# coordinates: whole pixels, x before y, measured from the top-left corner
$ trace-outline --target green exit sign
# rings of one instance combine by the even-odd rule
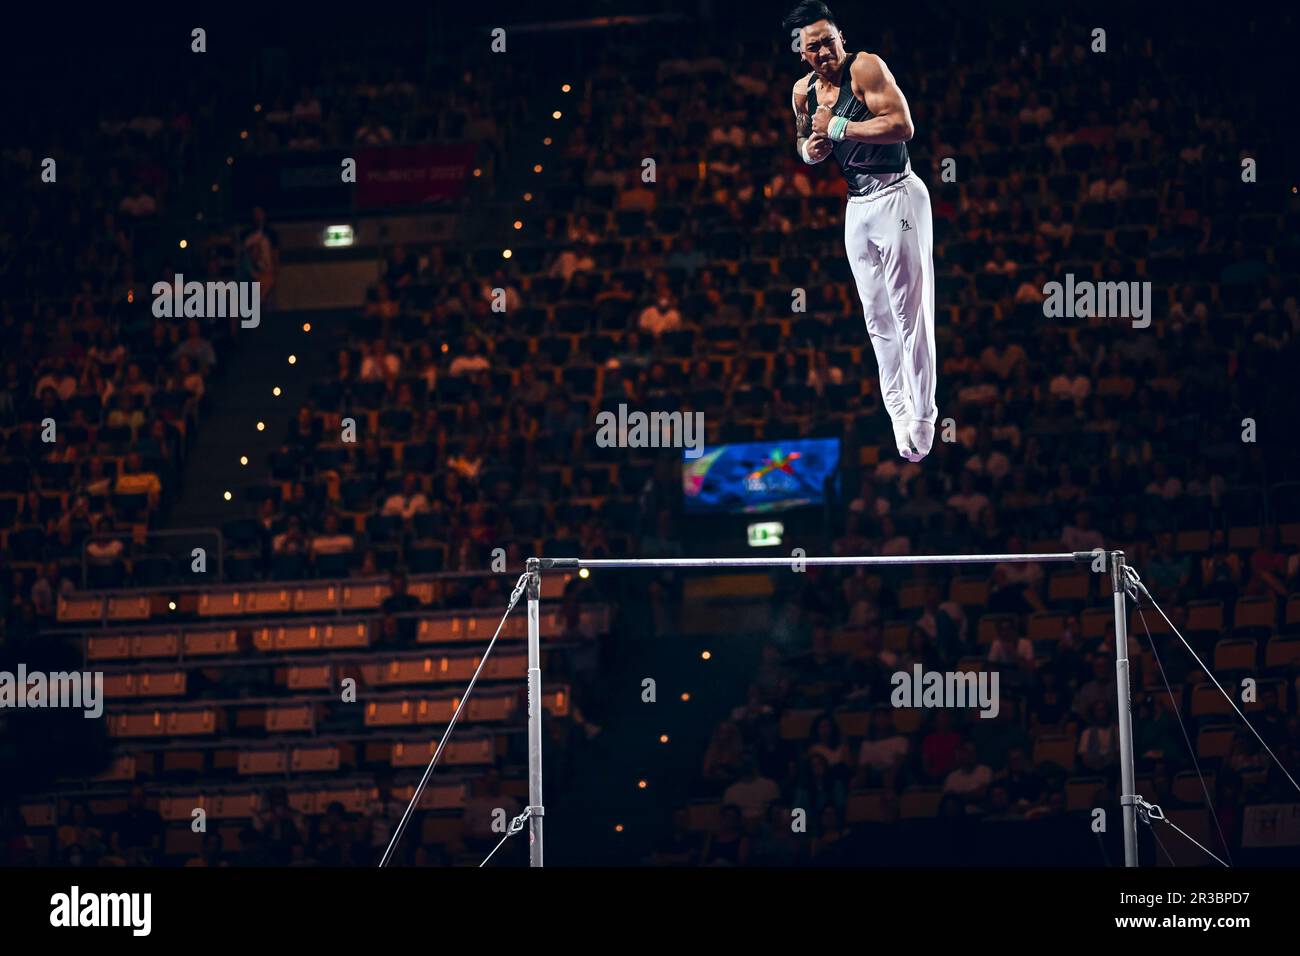
[[[329,248],[348,247],[354,244],[354,232],[351,225],[331,225],[326,227],[324,237],[324,247]]]
[[[782,522],[761,522],[748,525],[747,529],[748,535],[748,542],[750,547],[762,547],[777,546],[781,545],[784,528]]]

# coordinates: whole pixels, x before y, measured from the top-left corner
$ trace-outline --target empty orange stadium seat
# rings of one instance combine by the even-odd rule
[[[1272,597],[1261,596],[1257,597],[1242,597],[1236,602],[1233,620],[1234,631],[1238,633],[1260,632],[1271,633],[1276,625],[1277,611],[1276,601]]]
[[[942,799],[942,790],[937,787],[928,787],[912,786],[904,789],[900,795],[899,814],[902,819],[908,819],[931,818],[937,815],[939,805]]]
[[[1290,630],[1300,630],[1300,594],[1292,594],[1288,596],[1285,607],[1284,620],[1284,627]]]
[[[863,710],[842,710],[835,713],[835,719],[841,734],[849,738],[856,738],[865,737],[868,731],[871,716],[869,711]]]
[[[339,599],[339,588],[333,584],[326,583],[299,586],[291,591],[291,609],[297,613],[316,613],[332,610],[338,607]]]
[[[1037,612],[1029,615],[1028,626],[1028,639],[1035,641],[1054,641],[1059,639],[1065,625],[1066,615],[1061,613],[1047,612]]]
[[[464,718],[471,722],[480,722],[505,721],[513,715],[515,698],[513,695],[487,695],[475,694],[470,699],[464,713]]]
[[[234,727],[237,733],[252,732],[259,732],[265,729],[265,707],[260,705],[248,705],[235,707],[233,718]]]
[[[1032,759],[1035,766],[1047,763],[1054,764],[1069,772],[1074,766],[1078,741],[1072,735],[1044,735],[1034,739]]]
[[[87,639],[87,658],[92,661],[127,659],[131,658],[131,642],[129,637],[124,635],[92,637]]]
[[[160,710],[145,713],[110,714],[106,716],[110,736],[119,737],[165,737],[169,732],[164,724],[164,717]]]
[[[802,741],[808,739],[812,731],[813,723],[823,711],[816,709],[792,709],[784,711],[780,718],[780,735],[782,739]]]
[[[863,641],[861,633],[857,629],[838,628],[831,632],[831,652],[848,656],[855,656],[862,648]]]
[[[107,598],[105,616],[109,621],[140,620],[147,620],[152,614],[152,605],[148,596],[140,595],[112,595]]]
[[[163,752],[162,756],[163,770],[167,773],[174,773],[185,772],[197,774],[203,773],[206,768],[206,754],[200,750],[184,750],[168,749]]]
[[[1222,601],[1192,601],[1187,606],[1187,618],[1184,630],[1188,633],[1218,633],[1224,631],[1224,609]]]
[[[1192,704],[1191,708],[1193,716],[1220,715],[1232,714],[1232,708],[1228,702],[1214,685],[1210,683],[1201,683],[1192,688]],[[1232,687],[1225,687],[1230,693]]]
[[[212,735],[217,733],[219,721],[217,711],[211,708],[203,708],[195,710],[181,710],[168,712],[165,716],[166,734],[171,735]]]
[[[189,823],[195,818],[193,813],[194,809],[203,809],[205,813],[210,815],[211,811],[209,798],[205,794],[198,792],[180,794],[168,794],[160,798],[158,806],[158,813],[165,822],[178,822],[182,821]]]
[[[1258,547],[1261,540],[1259,526],[1230,527],[1228,534],[1228,546],[1229,550],[1237,552],[1251,551]]]
[[[341,589],[341,606],[346,610],[357,611],[378,609],[390,594],[390,588],[386,582],[380,583],[371,582],[364,584],[344,584]]]
[[[1236,735],[1236,727],[1231,724],[1219,724],[1204,727],[1198,732],[1196,745],[1198,757],[1217,760],[1227,756]]]
[[[1276,637],[1268,641],[1265,652],[1265,666],[1268,670],[1292,668],[1300,664],[1300,638],[1293,638],[1281,639]]]
[[[174,633],[136,635],[131,640],[131,656],[135,658],[166,657],[178,657],[180,646],[179,635]]]
[[[223,819],[235,819],[252,817],[256,813],[261,801],[256,792],[247,791],[242,793],[220,793],[212,798],[212,809],[208,816]]]
[[[1172,785],[1172,790],[1175,798],[1184,803],[1204,804],[1205,798],[1205,790],[1207,788],[1212,798],[1215,791],[1216,775],[1212,772],[1204,773],[1204,790],[1200,777],[1195,771],[1184,771],[1175,774]]]
[[[365,706],[364,720],[365,726],[369,727],[409,725],[415,723],[415,708],[409,699],[382,699],[369,701]]]
[[[51,800],[20,805],[20,813],[26,826],[31,828],[54,827],[56,820],[55,803]]]
[[[101,595],[79,594],[73,594],[65,596],[60,596],[57,605],[57,620],[61,623],[77,623],[97,621],[104,616],[105,600]]]
[[[333,665],[326,664],[298,665],[289,666],[286,671],[286,686],[292,690],[316,690],[333,689],[334,684],[333,675]]]
[[[1213,667],[1216,672],[1240,670],[1253,671],[1256,666],[1258,646],[1256,641],[1241,639],[1225,639],[1217,642],[1214,649]]]
[[[170,856],[184,855],[191,856],[198,854],[202,848],[205,833],[193,831],[190,827],[168,827],[165,831],[164,845],[163,852]]]
[[[1190,530],[1178,532],[1175,537],[1175,549],[1177,553],[1187,555],[1199,555],[1209,552],[1211,545],[1211,533],[1207,530]]]
[[[1070,572],[1054,574],[1048,580],[1048,599],[1052,602],[1085,602],[1089,600],[1090,593],[1091,575]]]
[[[239,774],[244,775],[274,774],[279,775],[285,774],[288,768],[288,756],[283,750],[258,750],[240,752],[237,768]]]
[[[459,696],[453,697],[441,696],[422,698],[415,702],[415,723],[420,724],[440,724],[450,722],[460,702]]]
[[[244,613],[244,597],[243,592],[237,589],[204,589],[199,595],[196,613],[200,616],[232,616]]]
[[[928,584],[924,582],[905,582],[898,591],[899,607],[903,611],[917,610],[924,606],[925,594]]]
[[[1113,634],[1115,629],[1115,613],[1113,607],[1088,607],[1080,614],[1080,629],[1083,637],[1090,640],[1104,637],[1108,634]]]
[[[527,667],[526,651],[517,651],[507,654],[502,654],[498,649],[489,659],[483,670],[483,677],[490,680],[521,679],[526,675]],[[472,663],[476,664],[478,659],[472,659]]]
[[[717,828],[720,817],[721,803],[713,801],[694,801],[687,807],[690,830],[698,832],[711,832]]]
[[[1161,635],[1173,635],[1173,629],[1164,616],[1149,608],[1139,609],[1133,607],[1128,624],[1128,633],[1132,636],[1142,635],[1143,642],[1148,629],[1152,636]],[[1170,608],[1165,608],[1165,613],[1172,618],[1175,612]],[[1113,610],[1111,616],[1113,621]]]
[[[917,708],[906,707],[892,709],[893,725],[900,734],[908,735],[914,733],[920,728],[923,718],[921,710]]]
[[[212,656],[233,654],[238,652],[238,630],[228,629],[188,631],[184,633],[182,643],[186,657]]]
[[[260,614],[285,613],[292,610],[292,598],[289,589],[282,587],[274,588],[260,588],[248,589],[243,592],[244,612],[248,614]]]
[[[845,817],[847,823],[874,822],[885,820],[884,804],[884,790],[876,790],[852,791],[847,797]]]
[[[324,746],[304,747],[293,748],[290,754],[290,768],[296,772],[314,772],[337,771],[341,764],[341,752],[339,747],[331,745]]]
[[[359,622],[354,624],[328,624],[324,626],[322,643],[326,648],[364,648],[369,646],[370,640],[370,626],[368,622]]]
[[[1088,811],[1098,806],[1098,791],[1106,789],[1106,780],[1102,777],[1072,777],[1067,780],[1066,786],[1067,806],[1068,811]]]
[[[445,845],[459,839],[463,826],[460,815],[429,815],[424,818],[422,826],[422,839],[425,844]]]
[[[452,777],[445,777],[440,780],[435,777],[424,790],[419,805],[419,809],[430,810],[446,810],[462,808],[469,795],[469,789],[465,780]],[[403,803],[409,803],[415,789],[413,784],[402,787],[394,787],[391,792],[392,798]],[[513,797],[514,793],[507,792],[505,786],[507,782],[515,782],[502,779],[502,794]],[[377,798],[377,791],[371,790],[367,795],[367,801]],[[423,761],[427,763],[427,756]]]
[[[309,703],[289,706],[268,707],[265,713],[265,726],[268,733],[310,732],[315,729],[315,706]]]
[[[970,607],[983,608],[987,606],[989,591],[989,582],[986,576],[966,576],[953,578],[949,591],[949,599],[963,607]]]

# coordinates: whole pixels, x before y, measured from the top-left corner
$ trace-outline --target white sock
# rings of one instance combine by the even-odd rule
[[[909,434],[911,444],[915,449],[918,456],[915,460],[919,460],[927,455],[932,447],[934,435],[934,425],[924,421],[914,421],[910,423]]]
[[[912,445],[908,423],[904,421],[893,421],[893,431],[898,452],[901,457],[909,461],[919,460]]]

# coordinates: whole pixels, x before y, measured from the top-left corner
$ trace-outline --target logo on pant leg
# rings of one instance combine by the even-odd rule
[[[905,218],[900,219],[901,227],[901,231],[910,231],[912,227]]]

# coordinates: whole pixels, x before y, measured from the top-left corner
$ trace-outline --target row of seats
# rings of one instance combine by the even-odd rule
[[[56,610],[58,623],[70,624],[166,617],[179,611],[207,618],[239,617],[249,615],[318,613],[331,610],[364,612],[378,609],[391,594],[390,579],[386,577],[363,581],[302,581],[290,586],[281,585],[232,587],[219,585],[180,593],[90,592],[82,591],[60,596]],[[438,605],[455,579],[446,577],[412,578],[408,580],[407,591],[424,605]],[[566,574],[544,574],[542,585],[542,600],[558,599],[573,576]],[[177,608],[169,606],[175,599]]]
[[[905,787],[898,795],[883,789],[850,790],[845,802],[845,823],[852,824],[888,822],[893,819],[908,820],[934,819],[944,797],[943,788],[935,786],[916,785]],[[1107,778],[1096,776],[1071,776],[1065,780],[1066,812],[1090,811],[1100,805],[1113,805],[1114,795],[1109,791]],[[689,830],[700,833],[716,832],[722,807],[720,801],[700,800],[687,805]],[[1204,800],[1200,777],[1192,770],[1175,774],[1172,790],[1174,796],[1180,803],[1197,804]],[[1136,788],[1139,794],[1153,794],[1152,779],[1139,777]],[[1189,817],[1200,814],[1199,810],[1161,807],[1172,814],[1182,812]],[[1209,773],[1204,778],[1207,786],[1213,790],[1216,775]],[[1193,826],[1192,833],[1203,827]]]
[[[352,620],[325,619],[288,624],[217,628],[196,626],[148,633],[118,633],[85,637],[86,659],[97,662],[161,658],[205,658],[240,655],[240,635],[250,634],[255,648],[263,652],[297,653],[305,651],[371,648],[378,635],[378,623],[372,619]],[[501,618],[490,613],[477,615],[418,616],[414,631],[417,644],[483,643],[494,635]],[[586,606],[580,611],[579,626],[582,633],[600,633],[607,629],[610,613],[607,606]],[[552,638],[566,632],[565,622],[558,610],[539,615],[540,632]],[[518,640],[527,637],[527,620],[522,616],[512,615],[501,629],[501,639]]]
[[[201,808],[210,820],[249,819],[266,808],[265,790],[248,790],[235,787],[198,790],[171,791],[160,795],[158,811],[164,822],[192,822],[194,809]],[[288,803],[295,812],[310,816],[324,814],[332,803],[340,803],[347,813],[364,813],[378,798],[377,788],[371,784],[351,783],[344,780],[323,786],[318,783],[286,787]],[[462,807],[468,793],[467,779],[452,773],[432,779],[421,797],[419,809],[444,810]],[[69,795],[54,799],[28,802],[20,805],[20,813],[26,824],[34,829],[54,827],[58,819],[67,813],[77,796]],[[85,799],[92,814],[98,817],[110,817],[126,810],[130,804],[125,796],[107,793],[86,795]],[[502,779],[502,793],[519,796],[527,793],[518,780]],[[414,792],[414,785],[392,787],[392,799],[408,802]]]
[[[1235,712],[1215,686],[1208,682],[1191,686],[1185,706],[1187,713],[1196,718],[1235,717]],[[792,707],[782,711],[778,720],[780,739],[795,743],[808,742],[815,722],[826,713],[825,709]],[[831,714],[840,732],[850,742],[850,750],[869,733],[871,714],[868,710],[840,709]],[[892,725],[899,734],[909,735],[919,732],[925,723],[926,715],[922,709],[909,707],[891,709]],[[1200,730],[1204,733],[1211,732],[1207,745],[1218,757],[1223,732],[1236,729],[1236,725],[1206,723]],[[1274,689],[1279,695],[1279,699],[1285,699],[1287,686],[1284,681],[1263,681],[1259,686],[1261,699],[1265,688]],[[1248,715],[1263,712],[1264,706],[1259,698],[1251,702],[1238,702],[1238,706]],[[1134,695],[1135,703],[1141,703],[1148,694],[1166,694],[1162,683]],[[1071,747],[1078,743],[1076,738],[1048,733],[1039,736],[1038,741],[1069,741]],[[1073,750],[1054,763],[1068,769],[1074,764]],[[1035,756],[1034,764],[1044,762]]]

